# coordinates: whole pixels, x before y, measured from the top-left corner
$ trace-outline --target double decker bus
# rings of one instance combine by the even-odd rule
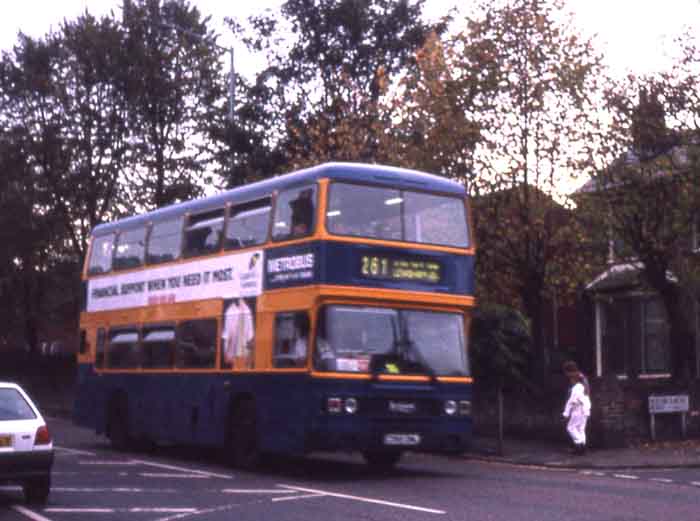
[[[371,465],[394,465],[404,451],[460,452],[470,445],[472,385],[468,355],[468,330],[474,303],[474,252],[465,187],[446,178],[393,167],[345,163],[329,163],[94,227],[84,267],[85,303],[80,319],[81,339],[74,421],[109,437],[114,448],[123,449],[145,441],[219,446],[234,465],[251,469],[264,454],[304,454],[315,451],[359,451]]]

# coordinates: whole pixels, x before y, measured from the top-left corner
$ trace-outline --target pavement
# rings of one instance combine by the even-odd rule
[[[700,439],[647,442],[641,442],[633,446],[621,448],[590,448],[582,455],[573,454],[567,445],[562,443],[538,440],[527,440],[508,438],[504,440],[502,453],[499,454],[497,440],[493,438],[477,437],[473,440],[472,450],[464,456],[471,459],[518,465],[568,469],[617,469],[662,468],[700,468]]]

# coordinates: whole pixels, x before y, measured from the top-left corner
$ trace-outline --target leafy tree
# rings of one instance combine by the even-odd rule
[[[211,121],[216,119],[225,98],[221,90],[222,64],[214,35],[208,27],[208,19],[203,19],[199,11],[185,0],[133,0],[125,3],[123,52],[129,61],[123,72],[121,84],[128,102],[129,145],[135,155],[133,168],[129,175],[129,196],[135,203],[144,207],[158,207],[200,194],[204,185],[212,180],[206,173],[207,161],[212,158],[207,153],[207,139]]]
[[[261,74],[260,78],[276,92],[275,99],[271,102],[276,112],[280,131],[279,140],[290,156],[308,160],[318,136],[338,129],[344,134],[348,115],[352,115],[353,128],[362,138],[360,154],[351,154],[359,159],[370,160],[377,156],[378,144],[377,128],[380,117],[378,103],[387,82],[414,64],[414,53],[424,42],[432,27],[422,21],[423,0],[414,2],[385,0],[289,0],[282,5],[281,17],[265,16],[252,18],[254,36],[246,38],[250,46],[267,54],[268,66]],[[276,37],[281,27],[289,27],[296,40],[282,46]],[[445,29],[443,24],[435,28],[439,33]]]
[[[442,175],[466,183],[472,182],[475,175],[473,167],[474,151],[477,143],[481,138],[479,126],[470,115],[474,110],[475,99],[481,87],[471,76],[461,74],[457,45],[453,39],[442,40],[438,34],[434,32],[428,36],[424,45],[416,54],[416,64],[403,75],[398,85],[398,95],[387,96],[388,128],[383,134],[383,146],[394,161],[405,166]]]
[[[547,358],[542,333],[544,300],[547,295],[563,289],[572,290],[558,274],[579,272],[575,248],[579,243],[580,230],[571,225],[573,221],[561,213],[561,186],[571,182],[573,174],[591,169],[591,155],[587,145],[595,141],[599,125],[597,107],[598,81],[603,77],[599,58],[590,41],[581,37],[558,1],[532,0],[489,0],[480,3],[475,10],[476,14],[466,20],[466,29],[454,40],[459,57],[454,66],[476,93],[466,121],[478,127],[480,136],[475,149],[473,167],[477,177],[470,187],[473,195],[482,201],[476,212],[481,224],[476,228],[479,247],[481,287],[489,287],[505,278],[518,296],[522,307],[531,321],[538,373],[543,374]]]
[[[528,376],[531,354],[531,341],[529,323],[517,309],[494,305],[488,305],[477,308],[471,323],[471,332],[470,355],[476,380],[481,388],[496,388],[498,397],[499,453],[503,453],[503,414],[504,406],[503,393],[504,389],[516,389],[529,388],[531,384]]]

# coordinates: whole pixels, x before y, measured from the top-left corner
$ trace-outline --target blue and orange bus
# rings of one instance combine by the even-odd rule
[[[329,163],[94,227],[84,268],[85,305],[81,315],[81,340],[75,422],[107,435],[115,448],[122,449],[142,441],[220,446],[235,465],[252,468],[264,453],[304,454],[314,451],[360,451],[371,465],[393,465],[404,451],[460,452],[470,444],[472,385],[468,354],[469,323],[474,304],[474,249],[464,186],[444,178],[394,167],[345,163]]]

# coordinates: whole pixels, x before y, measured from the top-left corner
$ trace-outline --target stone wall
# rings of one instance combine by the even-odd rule
[[[650,416],[648,410],[648,398],[650,394],[690,394],[690,411],[687,417],[687,437],[700,438],[700,380],[673,382],[668,379],[654,380],[620,380],[615,376],[590,379],[593,407],[588,431],[591,446],[611,448],[624,446],[650,439]],[[568,391],[567,383],[563,379],[553,378],[545,390],[510,389],[504,395],[504,430],[506,435],[535,439],[543,439],[565,442],[567,438],[562,412]],[[476,386],[474,398],[474,411],[475,433],[481,436],[495,436],[498,430],[497,397],[495,390],[483,390]],[[681,420],[678,414],[656,415],[657,439],[681,439]]]

